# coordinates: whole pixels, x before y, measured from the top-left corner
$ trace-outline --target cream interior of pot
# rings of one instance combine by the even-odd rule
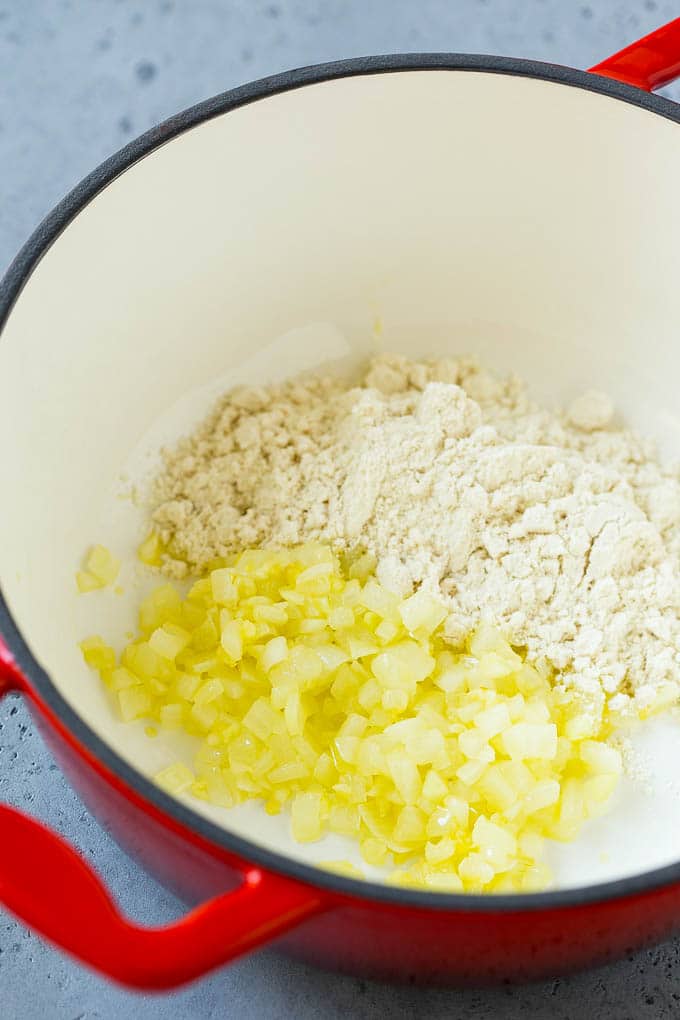
[[[104,189],[69,225],[37,266],[14,307],[0,341],[0,437],[3,472],[0,566],[3,592],[29,645],[60,691],[92,729],[146,776],[192,751],[189,743],[170,735],[148,739],[140,726],[118,722],[97,678],[84,666],[76,641],[96,630],[120,645],[133,623],[140,594],[148,583],[133,557],[146,517],[128,496],[133,483],[142,486],[158,462],[158,447],[190,428],[220,391],[233,383],[268,381],[323,364],[346,372],[379,347],[417,356],[472,352],[497,371],[515,370],[529,381],[536,396],[553,404],[592,386],[611,393],[628,422],[657,438],[668,455],[680,455],[680,287],[678,283],[680,127],[668,119],[580,88],[508,75],[463,71],[380,73],[317,84],[261,100],[201,124],[150,154]],[[638,738],[654,778],[649,790],[627,779],[610,814],[589,824],[578,843],[553,853],[560,885],[578,885],[643,870],[680,858],[680,722],[661,720],[643,727]],[[286,818],[270,818],[255,804],[230,811],[192,804],[224,827],[310,862],[353,856],[339,836],[303,848],[290,840]],[[123,591],[78,596],[73,575],[92,542],[102,542],[124,558]]]

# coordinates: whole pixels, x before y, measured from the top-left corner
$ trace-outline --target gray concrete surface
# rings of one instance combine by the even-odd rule
[[[0,271],[50,207],[90,169],[133,136],[177,110],[241,82],[293,66],[366,53],[423,50],[458,50],[528,56],[585,67],[679,13],[677,5],[659,0],[567,2],[559,0],[226,0],[0,0]],[[135,1018],[299,1018],[366,1018],[399,1017],[560,1020],[590,1016],[613,1020],[680,1017],[680,940],[598,971],[533,987],[484,991],[451,991],[390,987],[318,972],[264,951],[169,997],[139,996],[114,988],[68,961],[0,912],[0,1016],[5,1020],[131,1020]],[[131,863],[86,811],[50,759],[21,701],[8,698],[0,708],[0,798],[31,812],[66,834],[106,877],[124,907],[145,923],[176,917],[181,905]],[[667,93],[680,100],[678,86]]]

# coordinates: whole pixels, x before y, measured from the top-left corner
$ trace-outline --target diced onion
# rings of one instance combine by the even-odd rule
[[[542,856],[544,839],[573,839],[587,820],[605,808],[622,770],[621,756],[608,740],[611,728],[605,711],[588,709],[554,683],[546,664],[532,665],[493,627],[484,622],[459,648],[447,644],[442,630],[447,612],[435,597],[420,591],[403,600],[383,588],[373,576],[375,561],[368,555],[354,556],[344,570],[327,546],[311,544],[288,550],[250,550],[219,563],[183,597],[169,584],[161,585],[139,608],[139,634],[118,657],[98,635],[80,643],[86,662],[101,674],[125,721],[143,719],[167,730],[183,729],[201,739],[193,771],[177,762],[155,777],[171,793],[187,792],[225,808],[258,797],[270,814],[288,808],[294,839],[311,843],[331,831],[356,840],[367,865],[391,869],[389,881],[441,891],[535,890],[551,882]],[[117,576],[117,562],[94,547],[86,566],[97,583]],[[151,535],[139,550],[143,561],[156,564],[161,551]],[[355,875],[345,861],[327,866]]]

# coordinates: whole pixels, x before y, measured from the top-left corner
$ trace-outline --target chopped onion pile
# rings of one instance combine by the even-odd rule
[[[608,721],[585,713],[578,700],[556,685],[546,664],[529,664],[491,625],[482,625],[456,650],[443,640],[444,606],[422,591],[402,600],[381,587],[371,574],[375,563],[365,554],[342,566],[328,547],[312,544],[284,551],[253,549],[222,563],[193,585],[185,599],[167,583],[151,594],[140,607],[140,638],[127,645],[119,659],[100,637],[90,637],[80,644],[87,662],[99,671],[126,722],[142,717],[167,729],[182,729],[201,738],[193,772],[180,762],[160,772],[156,780],[173,793],[191,792],[198,797],[225,807],[260,797],[271,814],[288,808],[295,840],[309,843],[332,831],[355,839],[367,864],[391,869],[390,881],[448,891],[523,891],[544,888],[551,880],[543,859],[544,839],[573,840],[586,820],[604,808],[623,770],[619,752],[607,743]]]

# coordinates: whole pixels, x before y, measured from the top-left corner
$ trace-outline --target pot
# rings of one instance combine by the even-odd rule
[[[90,630],[121,634],[138,598],[132,574],[123,582],[127,595],[76,596],[72,575],[90,541],[130,549],[139,524],[132,504],[112,498],[112,481],[124,468],[134,476],[150,469],[150,451],[191,425],[213,394],[234,382],[271,378],[331,360],[349,364],[367,353],[379,319],[383,345],[416,356],[472,347],[489,365],[525,375],[540,398],[562,399],[587,382],[611,393],[635,425],[677,447],[678,322],[677,239],[680,235],[680,111],[650,92],[680,74],[679,19],[587,72],[500,57],[435,54],[371,57],[297,70],[238,88],[177,115],[125,147],[81,183],[45,220],[12,264],[0,291],[4,524],[0,538],[0,693],[21,692],[64,772],[103,824],[147,869],[198,907],[162,928],[141,928],[121,914],[99,877],[61,837],[8,805],[0,808],[0,900],[18,918],[85,964],[128,986],[151,989],[175,987],[271,940],[306,960],[369,976],[458,983],[535,979],[612,959],[680,929],[680,851],[645,852],[619,874],[585,869],[553,893],[490,896],[437,894],[354,880],[325,870],[252,806],[237,815],[167,795],[147,778],[167,760],[167,746],[117,722],[75,645]],[[636,842],[630,823],[619,847]]]

